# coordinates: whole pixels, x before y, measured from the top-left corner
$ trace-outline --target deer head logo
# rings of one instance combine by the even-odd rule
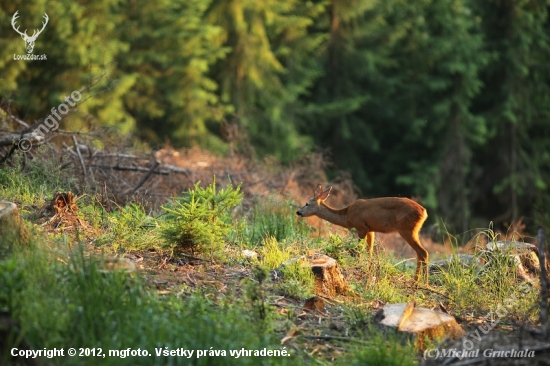
[[[44,17],[45,21],[43,24],[42,29],[38,30],[34,30],[33,35],[28,37],[26,29],[24,32],[19,31],[19,27],[16,28],[16,20],[19,16],[17,10],[12,19],[11,23],[14,30],[21,35],[25,43],[25,48],[29,54],[33,52],[34,45],[37,38],[45,28],[47,24],[49,19],[47,14],[45,13]]]

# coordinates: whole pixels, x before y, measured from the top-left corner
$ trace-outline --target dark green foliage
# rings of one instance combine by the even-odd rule
[[[232,227],[230,210],[240,203],[243,195],[240,191],[240,185],[234,189],[231,185],[224,189],[216,191],[215,176],[213,182],[205,188],[200,187],[200,182],[196,183],[194,189],[184,192],[182,196],[174,198],[172,203],[167,204],[162,207],[166,214],[160,224],[163,238],[175,249],[196,249],[200,251],[215,252],[223,248],[225,244],[225,239]]]
[[[224,152],[230,147],[256,153],[257,158],[272,154],[285,163],[318,147],[329,149],[335,165],[328,171],[330,180],[342,169],[349,170],[364,196],[417,196],[430,211],[430,219],[443,218],[452,232],[464,232],[474,224],[495,220],[497,225],[524,217],[529,229],[545,224],[535,217],[534,206],[541,212],[550,204],[550,150],[548,134],[550,130],[550,42],[549,1],[400,0],[324,0],[314,1],[162,0],[151,3],[111,0],[99,0],[83,3],[14,0],[0,3],[0,107],[30,123],[47,116],[75,89],[83,93],[82,103],[60,123],[63,129],[86,129],[93,124],[110,128],[112,134],[133,132],[155,146],[169,139],[178,147],[197,145]],[[39,26],[45,12],[51,20],[37,40],[34,54],[47,54],[47,61],[13,61],[13,55],[25,53],[22,39],[11,27],[11,18],[17,9],[20,15],[18,24],[31,30]],[[1,127],[19,128],[0,109]],[[242,135],[236,136],[221,127],[236,124]]]

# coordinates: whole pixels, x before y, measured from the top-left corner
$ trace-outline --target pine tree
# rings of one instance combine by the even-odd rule
[[[219,41],[221,45],[231,50],[227,57],[220,61],[213,75],[220,85],[221,100],[231,105],[259,154],[270,153],[286,161],[308,150],[311,145],[308,139],[297,132],[296,100],[316,76],[315,65],[311,62],[312,56],[320,42],[316,36],[310,37],[307,33],[307,28],[321,8],[320,6],[295,0],[282,1],[274,0],[263,1],[219,0],[214,2],[207,19],[213,24],[224,29]]]
[[[3,80],[0,84],[0,97],[4,105],[10,105],[12,112],[30,121],[47,117],[51,112],[51,108],[56,107],[63,102],[65,97],[75,91],[82,91],[87,102],[78,106],[78,113],[68,115],[62,122],[73,129],[79,129],[91,115],[101,117],[103,123],[114,126],[127,133],[134,125],[134,120],[121,106],[120,99],[111,96],[124,94],[132,86],[132,78],[122,76],[114,83],[113,76],[116,72],[115,57],[128,49],[128,45],[112,35],[123,18],[120,12],[120,2],[116,0],[95,0],[84,5],[65,0],[52,3],[46,1],[36,0],[31,2],[25,1],[4,2],[0,6],[2,45],[0,49],[0,72]],[[27,61],[13,60],[13,54],[24,54],[22,39],[11,27],[12,16],[17,10],[19,15],[17,21],[22,30],[28,28],[28,35],[32,34],[32,30],[41,26],[44,14],[48,14],[49,20],[44,30],[37,39],[34,54],[46,54],[48,60],[38,61]],[[112,95],[101,93],[109,89]]]
[[[134,88],[123,97],[124,103],[136,119],[140,135],[149,141],[157,143],[170,139],[178,146],[199,144],[211,148],[220,149],[222,143],[208,127],[209,122],[219,122],[224,111],[220,104],[216,92],[219,86],[208,75],[211,66],[226,55],[227,49],[217,46],[215,43],[221,32],[220,28],[204,22],[205,12],[210,4],[210,0],[184,0],[174,1],[165,0],[152,3],[130,2],[125,12],[129,20],[121,25],[120,37],[130,45],[130,51],[122,55],[118,60],[120,72],[124,75],[133,75],[137,78]]]
[[[549,117],[550,113],[550,68],[548,61],[550,54],[548,7],[549,1],[488,0],[477,4],[477,11],[482,18],[488,46],[499,56],[486,69],[483,75],[484,90],[476,102],[476,108],[486,115],[492,129],[493,137],[478,153],[484,174],[479,180],[478,184],[486,189],[479,194],[476,209],[483,214],[495,217],[498,222],[506,221],[510,223],[525,215],[529,217],[528,224],[532,224],[533,207],[537,200],[549,204],[549,190],[547,182],[549,178],[550,161],[547,153],[550,149],[548,134],[550,127]]]

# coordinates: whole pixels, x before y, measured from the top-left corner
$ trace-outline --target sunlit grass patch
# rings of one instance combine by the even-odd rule
[[[255,245],[259,243],[266,237],[273,237],[280,241],[286,239],[300,239],[306,236],[311,231],[304,220],[296,220],[295,208],[290,201],[285,200],[271,196],[267,197],[259,197],[254,204],[246,219],[247,223],[243,233],[243,240],[250,245]]]
[[[162,250],[166,249],[159,232],[159,225],[157,219],[147,214],[144,207],[134,204],[129,204],[118,209],[111,213],[104,213],[101,208],[94,208],[84,209],[84,212],[93,215],[97,218],[98,215],[105,216],[104,218],[107,223],[103,228],[103,234],[99,235],[95,241],[96,245],[103,246],[114,251],[145,250]]]
[[[27,205],[41,206],[46,199],[52,196],[57,191],[68,191],[77,189],[77,180],[74,176],[73,170],[70,166],[61,171],[58,159],[48,157],[48,152],[51,147],[45,146],[41,146],[37,151],[34,159],[25,160],[23,153],[15,152],[12,166],[5,166],[0,169],[0,198],[7,199],[14,201],[22,206],[22,211],[25,212]]]

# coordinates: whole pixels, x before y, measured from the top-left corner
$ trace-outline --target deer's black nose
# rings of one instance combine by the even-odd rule
[[[299,216],[302,216],[302,214],[298,211],[295,213]]]

